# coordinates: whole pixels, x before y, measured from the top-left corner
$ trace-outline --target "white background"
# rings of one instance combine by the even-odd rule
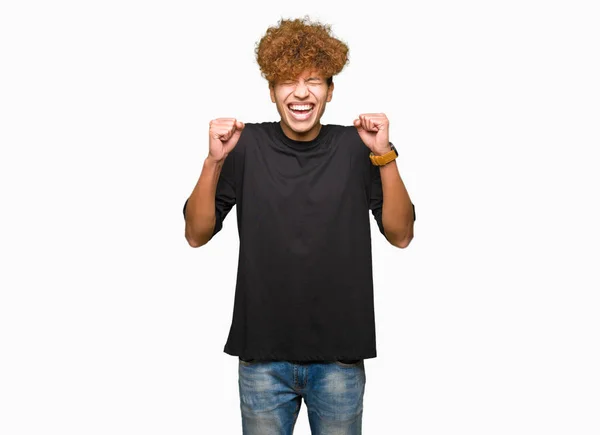
[[[122,1],[6,1],[0,8],[0,178],[2,205],[0,233],[0,434],[49,434],[241,434],[236,358],[222,352],[232,316],[238,245],[235,210],[228,216],[222,232],[203,248],[191,249],[184,240],[183,204],[196,183],[207,151],[208,120],[226,115],[248,122],[279,120],[254,59],[254,43],[280,19],[307,15],[332,25],[333,33],[350,45],[350,63],[335,80],[336,89],[322,122],[349,125],[358,113],[380,111],[389,115],[392,140],[400,149],[399,170],[416,208],[415,238],[407,249],[394,248],[375,230],[373,239],[378,357],[366,361],[367,383],[362,431],[367,435],[600,434],[600,326],[598,148],[600,144],[600,18],[591,1],[433,1],[348,3],[257,1],[252,2]],[[310,434],[304,403],[294,434]]]

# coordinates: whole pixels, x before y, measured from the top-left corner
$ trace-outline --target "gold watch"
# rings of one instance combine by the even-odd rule
[[[394,145],[390,142],[391,149],[392,150],[382,155],[378,156],[371,152],[369,156],[371,161],[373,165],[378,166],[383,166],[392,161],[398,157],[398,153]]]

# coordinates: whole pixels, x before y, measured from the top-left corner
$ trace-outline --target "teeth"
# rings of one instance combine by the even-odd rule
[[[312,107],[312,105],[289,105],[290,109],[295,110],[310,110]]]

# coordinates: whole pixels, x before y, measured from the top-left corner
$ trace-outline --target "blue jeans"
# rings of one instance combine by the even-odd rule
[[[243,435],[292,435],[303,398],[306,405],[312,435],[358,435],[362,433],[362,422],[363,400],[366,379],[363,359],[351,364],[335,361],[325,362],[255,361],[246,361],[239,359],[239,388]]]

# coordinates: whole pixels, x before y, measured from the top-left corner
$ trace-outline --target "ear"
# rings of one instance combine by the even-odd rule
[[[275,97],[275,92],[273,84],[269,84],[270,96],[272,103],[274,103],[276,102]]]
[[[325,101],[329,102],[331,101],[334,88],[334,84],[332,81],[328,88],[327,95],[327,100]]]

